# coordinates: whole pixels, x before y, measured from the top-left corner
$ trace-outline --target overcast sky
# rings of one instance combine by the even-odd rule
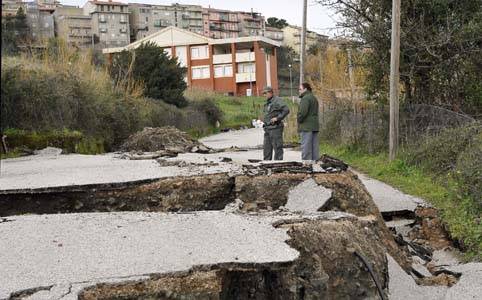
[[[206,7],[210,6],[214,8],[223,9],[247,11],[253,10],[262,13],[266,18],[270,17],[285,18],[290,24],[301,25],[302,21],[302,0],[171,0],[167,1],[161,0],[119,0],[122,2],[158,4],[170,4],[175,2],[185,4],[197,4]],[[336,17],[330,10],[317,4],[315,0],[308,0],[308,29],[314,31],[331,36],[335,34],[334,30]],[[70,5],[83,6],[86,0],[60,0],[61,3]]]

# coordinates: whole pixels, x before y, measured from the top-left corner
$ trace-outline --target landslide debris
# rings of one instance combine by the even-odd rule
[[[155,128],[147,127],[140,131],[130,136],[121,147],[122,151],[128,151],[156,152],[161,151],[174,154],[173,155],[180,153],[192,152],[199,153],[209,153],[213,151],[210,148],[206,146],[194,139],[186,133],[174,127],[168,126],[166,127],[157,127]]]

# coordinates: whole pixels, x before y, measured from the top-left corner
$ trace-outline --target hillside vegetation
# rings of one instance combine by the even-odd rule
[[[143,96],[143,87],[140,82],[130,89],[114,86],[106,67],[93,65],[93,53],[83,53],[58,45],[54,45],[43,53],[35,55],[2,56],[1,87],[2,108],[1,131],[7,135],[7,142],[11,149],[23,146],[33,149],[42,148],[48,145],[62,146],[62,143],[54,142],[66,135],[74,135],[75,139],[69,138],[74,145],[70,145],[64,150],[92,153],[114,150],[131,134],[145,127],[155,127],[171,125],[197,136],[212,132],[216,119],[221,118],[220,112],[214,104],[208,100],[192,102],[182,109],[164,102]],[[88,141],[98,146],[78,147],[80,142]]]

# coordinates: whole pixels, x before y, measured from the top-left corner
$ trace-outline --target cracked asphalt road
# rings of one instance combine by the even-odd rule
[[[34,298],[45,299],[75,298],[75,291],[98,282],[134,280],[133,273],[141,276],[150,272],[160,273],[164,270],[179,270],[188,268],[194,264],[208,264],[223,261],[253,261],[267,263],[294,259],[298,254],[284,242],[287,237],[285,231],[275,229],[265,222],[222,212],[202,212],[191,214],[167,214],[131,212],[119,213],[19,216],[2,219],[0,223],[0,299],[6,298],[12,292],[27,288],[54,285],[51,289],[37,292]],[[112,182],[119,182],[190,174],[175,167],[161,167],[153,161],[132,161],[116,159],[112,153],[101,156],[72,155],[44,157],[40,160],[34,160],[30,157],[3,161],[2,172],[0,179],[0,191],[13,189]],[[450,289],[442,288],[420,287],[392,261],[390,271],[391,280],[390,287],[391,299],[481,299],[482,264],[455,265],[463,274],[459,283]],[[421,200],[405,194],[387,185],[359,174],[381,211],[400,210],[413,210]],[[256,148],[262,144],[262,129],[251,129],[246,131],[230,132],[205,138],[201,141],[212,148],[243,147]],[[226,152],[201,156],[197,154],[183,154],[174,159],[197,162],[206,160],[217,162],[223,157],[231,157],[236,165],[251,159],[261,159],[262,150],[252,150],[244,152]],[[300,160],[300,152],[286,149],[285,160]],[[221,165],[213,167],[206,167],[203,172],[237,171]],[[210,242],[205,243],[191,236],[206,236]],[[159,251],[165,251],[166,256],[158,257]]]
[[[0,299],[7,298],[13,292],[43,286],[48,286],[65,283],[77,283],[147,274],[156,274],[188,270],[197,265],[212,265],[222,263],[244,263],[267,264],[290,261],[298,258],[298,252],[284,242],[289,238],[284,229],[275,229],[268,220],[218,211],[182,214],[151,213],[139,212],[66,214],[13,216],[8,218],[13,221],[0,224]]]

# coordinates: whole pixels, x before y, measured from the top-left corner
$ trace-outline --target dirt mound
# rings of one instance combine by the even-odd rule
[[[141,151],[146,152],[167,151],[175,153],[195,152],[200,153],[209,153],[211,149],[189,136],[188,134],[173,127],[167,126],[169,127],[159,127],[155,128],[147,127],[140,131],[130,136],[125,143],[121,146],[121,150],[126,151]]]

